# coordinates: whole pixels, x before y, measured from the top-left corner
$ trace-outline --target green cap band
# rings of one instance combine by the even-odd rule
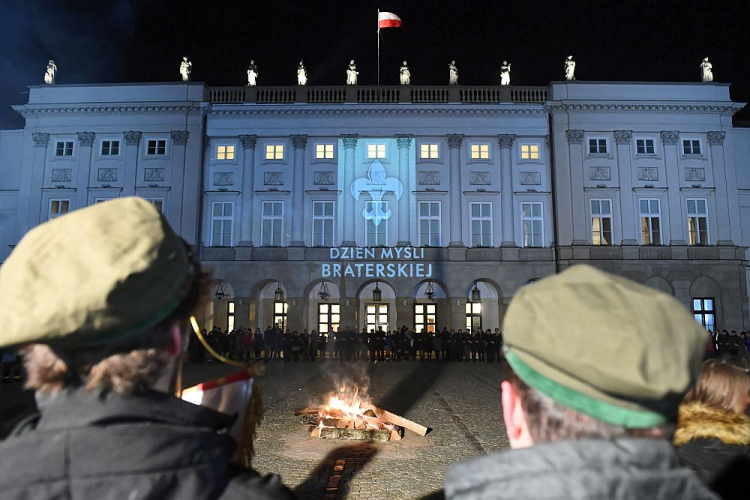
[[[600,400],[573,390],[554,381],[544,376],[532,368],[513,352],[509,350],[506,354],[506,359],[518,377],[529,386],[537,390],[546,396],[563,405],[581,413],[611,424],[618,425],[628,428],[648,428],[668,423],[668,418],[664,415],[646,410],[640,410],[618,406],[608,402]]]

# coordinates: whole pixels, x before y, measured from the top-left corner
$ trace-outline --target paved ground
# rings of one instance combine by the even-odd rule
[[[397,499],[422,497],[440,489],[446,469],[458,460],[507,448],[501,412],[499,381],[502,366],[497,364],[424,361],[375,363],[329,363],[268,363],[266,375],[260,381],[264,392],[265,418],[259,430],[253,466],[262,473],[275,472],[302,498]],[[374,404],[433,429],[425,438],[408,431],[402,441],[372,444],[357,444],[351,441],[328,441],[310,437],[307,426],[293,413],[295,409],[317,404],[341,382],[355,381],[368,388]],[[20,382],[0,385],[0,422],[3,431],[33,403],[30,394],[20,391]],[[233,369],[218,364],[186,365],[184,375],[185,386],[220,376]]]
[[[446,469],[456,461],[507,447],[500,409],[500,365],[480,363],[403,362],[369,363],[270,363],[262,382],[266,412],[258,437],[254,465],[260,472],[276,472],[302,498],[398,499],[403,498],[418,498],[440,489]],[[378,406],[434,429],[424,438],[407,431],[403,441],[373,444],[321,440],[310,437],[308,430],[293,413],[295,409],[315,404],[336,387],[336,383],[347,378],[367,383],[373,402]],[[189,366],[186,372],[186,382],[191,378]]]

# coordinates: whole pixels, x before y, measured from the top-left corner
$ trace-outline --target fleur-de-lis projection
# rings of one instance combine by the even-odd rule
[[[369,193],[372,198],[372,210],[363,209],[363,217],[367,220],[372,220],[376,227],[383,221],[391,217],[392,213],[390,209],[383,211],[384,203],[382,199],[385,194],[389,192],[393,192],[398,200],[403,195],[403,185],[396,177],[388,177],[384,167],[379,160],[375,160],[371,165],[369,169],[367,178],[360,178],[354,181],[351,187],[352,194],[357,201],[362,193]]]

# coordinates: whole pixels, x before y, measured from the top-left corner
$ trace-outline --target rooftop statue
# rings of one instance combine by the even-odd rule
[[[351,60],[347,69],[347,77],[346,81],[347,85],[357,85],[357,75],[360,74],[356,70],[356,66],[353,59]]]
[[[49,60],[44,77],[45,84],[54,84],[56,75],[57,67],[54,60]]]
[[[248,82],[247,86],[256,86],[257,83],[258,71],[257,65],[254,62],[254,60],[251,60],[250,65],[247,71]]]
[[[457,85],[458,83],[458,70],[455,64],[455,60],[453,60],[449,65],[449,84],[452,85]]]
[[[180,73],[182,77],[182,82],[189,82],[191,77],[192,69],[192,62],[189,61],[187,57],[183,57],[183,59],[180,65]]]
[[[503,61],[501,68],[501,85],[510,85],[510,77],[511,65],[507,61]]]
[[[409,85],[410,83],[410,71],[406,61],[403,61],[403,63],[400,69],[400,83],[403,85]]]
[[[705,57],[700,65],[701,71],[702,82],[712,82],[714,78],[713,79],[712,65],[709,61],[708,57]]]
[[[303,86],[307,84],[308,77],[307,76],[307,72],[302,60],[301,60],[299,64],[299,66],[297,70],[297,84],[301,86]]]
[[[565,64],[565,79],[569,81],[575,80],[575,75],[574,77],[576,63],[575,62],[572,55],[567,57]]]

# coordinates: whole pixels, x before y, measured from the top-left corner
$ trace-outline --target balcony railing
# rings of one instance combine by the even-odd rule
[[[210,88],[209,101],[214,104],[248,104],[333,103],[398,103],[421,104],[454,103],[487,104],[503,103],[542,104],[547,100],[547,87],[477,86],[421,86],[401,85],[399,86],[293,86],[271,87],[214,87]]]

